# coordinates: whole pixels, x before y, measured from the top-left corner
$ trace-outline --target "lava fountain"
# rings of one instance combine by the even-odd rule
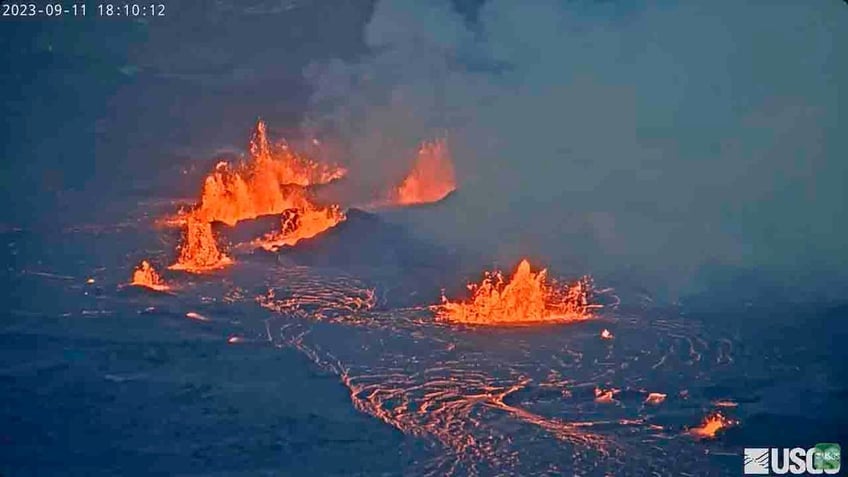
[[[321,163],[304,157],[293,152],[285,141],[273,144],[268,140],[266,123],[258,119],[251,137],[248,149],[255,170],[272,172],[279,184],[291,184],[303,187],[324,184],[343,178],[348,171],[341,166]],[[313,144],[317,146],[317,142],[313,139]]]
[[[457,188],[456,184],[454,168],[449,148],[445,139],[438,139],[422,143],[418,150],[417,157],[412,169],[400,185],[390,193],[390,202],[401,205],[429,203],[440,201]]]
[[[718,431],[733,426],[738,422],[728,418],[719,412],[715,412],[705,417],[700,426],[689,429],[688,433],[698,439],[710,439],[715,438]]]
[[[179,247],[179,254],[176,262],[168,268],[175,270],[181,270],[196,273],[200,273],[221,268],[232,263],[231,259],[219,250],[210,222],[202,221],[193,214],[187,217],[186,227],[182,242]]]
[[[133,272],[133,273],[130,285],[143,287],[157,291],[168,291],[170,288],[147,260],[142,260]]]
[[[600,306],[590,304],[591,290],[591,281],[587,276],[570,285],[547,280],[547,271],[532,272],[528,260],[522,260],[508,282],[500,271],[487,272],[480,284],[469,284],[468,288],[472,296],[467,302],[452,302],[443,295],[441,304],[434,307],[437,319],[441,321],[482,325],[498,325],[571,322],[584,320],[591,318],[593,309]]]
[[[305,186],[325,184],[343,177],[347,171],[343,167],[322,164],[300,156],[289,149],[287,144],[271,144],[268,139],[265,122],[259,120],[255,126],[248,149],[251,160],[234,166],[227,162],[219,162],[211,173],[205,178],[199,203],[193,213],[206,222],[220,221],[231,226],[242,220],[254,219],[260,216],[279,214],[290,208],[302,208],[306,205],[313,206]]]
[[[231,260],[218,250],[211,226],[214,221],[233,226],[244,220],[254,219],[261,216],[282,214],[282,228],[254,241],[254,246],[275,250],[284,245],[293,245],[302,239],[313,237],[347,218],[337,205],[319,205],[312,198],[308,186],[330,183],[345,176],[347,170],[339,166],[323,164],[301,156],[292,151],[286,142],[271,143],[268,138],[266,123],[260,120],[255,125],[248,147],[249,160],[233,164],[222,161],[205,177],[199,201],[192,209],[179,212],[176,217],[164,220],[164,224],[185,226],[186,231],[177,262],[170,268],[198,272],[214,269],[230,264]]]

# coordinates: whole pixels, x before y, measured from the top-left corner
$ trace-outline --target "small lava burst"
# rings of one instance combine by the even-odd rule
[[[206,322],[211,321],[208,317],[205,316],[195,312],[187,312],[185,316],[190,319]]]
[[[180,244],[177,261],[168,268],[175,270],[181,270],[196,273],[201,273],[221,268],[232,263],[231,259],[222,253],[219,249],[210,223],[197,219],[193,215],[188,218],[182,243]]]
[[[390,195],[390,201],[396,204],[405,205],[429,203],[440,201],[457,188],[456,184],[454,168],[449,148],[445,139],[438,139],[424,142],[419,148],[413,168],[402,182]]]
[[[648,394],[645,400],[645,404],[658,405],[665,401],[667,394],[660,393],[656,392],[652,392]]]
[[[689,428],[688,433],[694,437],[700,439],[712,439],[716,437],[717,433],[721,430],[738,424],[738,422],[728,418],[719,412],[713,412],[705,417],[700,426]]]
[[[612,340],[615,336],[607,329],[603,329],[600,335],[601,339],[608,340]]]
[[[619,391],[618,389],[610,389],[606,390],[599,388],[595,388],[595,403],[608,404],[616,402],[614,398],[615,393]]]
[[[170,288],[147,260],[142,260],[133,272],[133,273],[130,285],[143,287],[157,291],[168,291]]]
[[[569,285],[548,281],[546,269],[533,273],[527,260],[522,260],[507,283],[501,272],[487,272],[480,284],[468,284],[472,297],[467,302],[451,302],[443,295],[441,304],[434,307],[437,319],[441,321],[482,325],[497,325],[570,322],[586,320],[592,317],[592,309],[599,307],[590,303],[591,291],[591,282],[587,277]]]

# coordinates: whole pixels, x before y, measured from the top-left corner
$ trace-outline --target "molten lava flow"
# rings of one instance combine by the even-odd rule
[[[718,431],[725,428],[735,425],[738,422],[724,416],[719,412],[715,412],[705,417],[705,418],[700,426],[689,429],[689,434],[700,439],[710,439],[715,438]]]
[[[578,321],[590,318],[592,309],[596,307],[590,304],[591,284],[587,277],[569,286],[547,281],[546,269],[533,274],[528,260],[522,260],[508,283],[504,279],[501,272],[487,273],[480,285],[474,284],[467,285],[473,296],[468,302],[452,302],[443,296],[441,305],[436,306],[437,319],[447,322],[489,325]]]
[[[390,195],[390,201],[394,203],[404,205],[437,202],[456,189],[455,174],[450,152],[446,140],[440,139],[433,141],[425,142],[420,146],[416,160],[411,171],[403,181]]]
[[[170,288],[147,260],[142,260],[134,271],[132,276],[131,285],[145,287],[157,291],[168,291]]]
[[[288,209],[281,214],[281,229],[277,231],[267,234],[263,237],[254,241],[254,245],[258,246],[270,251],[275,251],[284,246],[292,246],[301,240],[311,238],[338,224],[346,219],[345,214],[335,205],[324,207],[314,206],[310,204],[302,209]]]
[[[607,329],[603,329],[600,335],[601,338],[605,340],[610,340],[614,339],[614,335],[608,330]]]
[[[219,250],[210,223],[199,219],[192,214],[187,219],[183,240],[179,247],[179,254],[176,262],[168,268],[172,269],[199,273],[224,267],[233,261]]]

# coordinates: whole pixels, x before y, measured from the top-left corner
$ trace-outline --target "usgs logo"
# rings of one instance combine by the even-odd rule
[[[764,475],[779,474],[837,474],[840,469],[840,445],[831,443],[821,443],[810,449],[796,448],[789,449],[767,448],[744,448],[744,474]]]

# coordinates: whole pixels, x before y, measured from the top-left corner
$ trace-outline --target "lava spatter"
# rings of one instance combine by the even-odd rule
[[[721,412],[713,412],[705,417],[700,426],[689,428],[688,433],[694,437],[700,439],[711,439],[715,438],[718,432],[722,430],[737,424],[738,422],[726,417]]]
[[[589,279],[585,278],[570,285],[562,285],[548,280],[546,270],[532,272],[528,260],[522,260],[508,282],[500,271],[486,273],[481,283],[467,285],[472,295],[469,300],[462,302],[449,301],[444,295],[442,303],[434,307],[438,320],[448,322],[481,325],[501,325],[581,321],[592,317],[592,309],[598,307],[590,303],[591,287]]]
[[[147,260],[142,260],[133,272],[133,273],[130,285],[142,287],[157,291],[168,291],[170,288]]]

